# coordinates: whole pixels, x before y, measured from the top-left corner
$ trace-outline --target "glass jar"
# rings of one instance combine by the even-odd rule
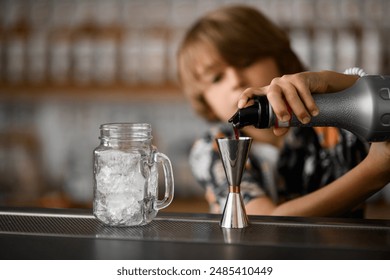
[[[134,226],[148,224],[157,214],[158,210],[165,208],[172,202],[174,193],[174,181],[171,163],[166,155],[157,151],[157,148],[152,145],[152,133],[151,125],[146,123],[109,123],[100,126],[100,144],[94,151],[94,193],[93,212],[95,217],[107,225],[114,226]],[[158,164],[162,164],[165,178],[165,194],[162,200],[158,199]]]

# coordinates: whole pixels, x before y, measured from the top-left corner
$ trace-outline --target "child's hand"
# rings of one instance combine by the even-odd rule
[[[339,90],[350,86],[356,81],[357,77],[350,76],[328,71],[321,72],[304,72],[290,75],[286,75],[273,79],[269,85],[261,88],[249,88],[240,94],[238,105],[239,109],[249,105],[252,98],[256,95],[266,95],[270,103],[277,118],[282,121],[287,121],[291,119],[290,111],[304,124],[310,122],[311,117],[319,114],[319,110],[312,96],[312,92],[322,92]],[[287,132],[288,128],[274,128],[275,135],[281,135]]]

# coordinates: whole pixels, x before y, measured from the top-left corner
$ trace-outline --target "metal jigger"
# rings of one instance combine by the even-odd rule
[[[225,173],[229,184],[229,192],[220,224],[224,228],[243,228],[249,225],[249,221],[245,209],[240,190],[240,185],[245,165],[253,138],[247,137],[240,137],[238,140],[230,138],[221,138],[217,139],[217,142]]]

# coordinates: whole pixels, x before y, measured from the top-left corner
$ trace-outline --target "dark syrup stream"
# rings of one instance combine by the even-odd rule
[[[233,126],[234,133],[236,141],[237,140],[239,140],[240,134],[239,129],[237,127]]]

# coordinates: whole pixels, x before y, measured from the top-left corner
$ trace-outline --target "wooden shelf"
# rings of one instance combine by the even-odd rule
[[[122,85],[118,84],[112,85],[87,85],[83,86],[79,85],[47,85],[49,84],[33,85],[21,84],[16,85],[2,84],[0,82],[0,101],[28,100],[27,101],[46,99],[50,98],[57,99],[89,99],[110,100],[114,101],[117,100],[132,99],[130,100],[138,99],[142,100],[149,99],[154,99],[154,100],[170,98],[179,99],[184,97],[178,85],[173,84],[145,85]]]

